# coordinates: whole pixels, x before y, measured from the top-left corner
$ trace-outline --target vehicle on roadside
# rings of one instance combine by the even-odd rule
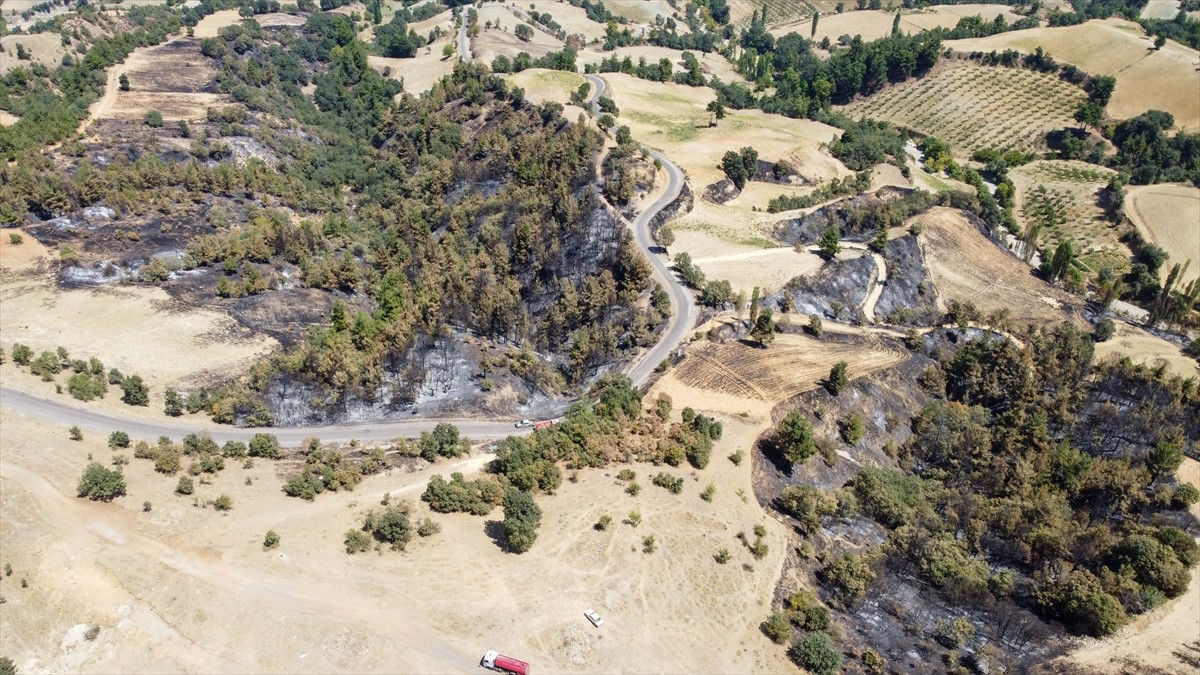
[[[525,428],[534,426],[534,422],[528,419],[522,419],[515,422],[514,426],[517,428]]]
[[[601,627],[603,624],[603,619],[593,610],[589,609],[584,614],[587,619],[596,627]]]
[[[529,675],[530,671],[530,664],[501,654],[494,650],[487,650],[483,656],[480,663],[482,667],[498,672],[505,673],[511,673],[515,675]]]

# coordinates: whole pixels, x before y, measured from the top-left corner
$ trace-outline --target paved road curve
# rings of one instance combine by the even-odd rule
[[[153,439],[164,435],[177,440],[188,433],[208,433],[215,441],[246,440],[258,432],[275,434],[283,445],[293,447],[312,436],[327,442],[346,442],[353,439],[369,442],[382,442],[430,431],[440,422],[447,421],[456,424],[465,436],[476,439],[495,438],[529,431],[515,429],[511,421],[460,420],[419,418],[385,420],[314,427],[263,428],[247,429],[190,419],[157,420],[118,416],[90,409],[64,396],[57,400],[36,396],[0,386],[0,407],[35,416],[64,427],[75,425],[93,432],[125,431],[135,438]],[[637,243],[647,252],[655,276],[671,297],[671,311],[666,331],[660,341],[635,362],[628,373],[636,387],[644,384],[655,368],[684,338],[694,322],[694,306],[691,293],[669,268],[669,262],[663,254],[648,253],[653,244],[648,224],[662,209],[678,197],[684,182],[683,173],[664,156],[653,150],[647,150],[668,172],[668,186],[664,194],[636,218],[633,227]],[[604,82],[598,77],[586,75],[595,88],[590,103],[594,110],[605,88]],[[466,45],[465,24],[459,35],[461,45]],[[466,61],[470,58],[469,47],[460,52]]]
[[[465,13],[461,16],[461,24],[458,36],[458,47],[461,60],[465,63],[470,63],[472,59],[470,44],[467,35],[467,17]]]

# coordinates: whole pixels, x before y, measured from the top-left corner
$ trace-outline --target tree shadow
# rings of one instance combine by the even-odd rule
[[[507,538],[504,527],[503,522],[498,520],[487,520],[484,525],[484,532],[500,549],[506,552],[510,551]]]
[[[765,437],[759,440],[756,445],[757,449],[765,459],[767,459],[778,472],[784,476],[791,476],[793,467],[790,461],[785,458],[782,448],[779,445]]]

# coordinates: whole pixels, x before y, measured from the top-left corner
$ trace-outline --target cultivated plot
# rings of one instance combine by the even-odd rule
[[[1168,262],[1161,271],[1164,278],[1173,264],[1192,261],[1182,279],[1181,286],[1200,276],[1200,188],[1170,184],[1155,185],[1134,187],[1128,190],[1125,203],[1126,214],[1146,239],[1166,250],[1170,257]]]
[[[952,61],[944,64],[928,76],[885,88],[878,93],[858,100],[840,109],[853,117],[865,116],[888,121],[947,141],[958,156],[967,157],[975,150],[983,148],[1005,148],[1031,150],[1044,146],[1044,136],[1047,131],[1073,124],[1072,114],[1086,96],[1082,90],[1061,80],[1055,76],[1023,69],[981,66],[969,63]]]

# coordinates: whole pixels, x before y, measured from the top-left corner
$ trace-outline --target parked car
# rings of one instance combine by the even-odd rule
[[[596,627],[601,627],[603,624],[603,619],[593,610],[590,609],[585,612],[585,617]]]
[[[528,419],[523,419],[515,422],[515,428],[525,428],[534,426],[534,422]]]

